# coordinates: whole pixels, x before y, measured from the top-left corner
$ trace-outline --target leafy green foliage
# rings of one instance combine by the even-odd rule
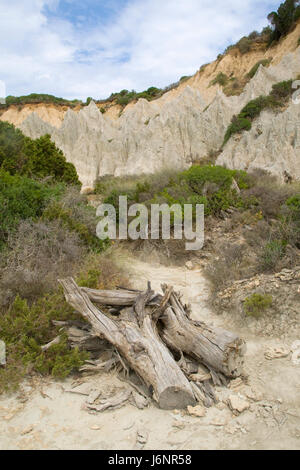
[[[92,216],[95,222],[95,224],[90,226],[81,220],[74,217],[74,211],[70,208],[63,207],[61,203],[57,200],[53,200],[46,208],[43,213],[42,218],[49,221],[59,220],[63,226],[67,228],[68,230],[76,232],[85,245],[97,252],[102,251],[106,247],[108,242],[105,242],[101,240],[96,236],[96,217],[93,209],[89,207],[84,208],[87,211],[91,211],[93,212]]]
[[[260,66],[261,65],[265,67],[269,65],[272,59],[270,58],[268,59],[263,59],[258,61],[251,69],[247,74],[247,77],[251,79],[252,78],[253,78],[257,71]]]
[[[269,242],[264,246],[261,261],[261,267],[263,271],[269,271],[274,269],[280,259],[285,255],[287,242],[283,240],[279,240],[275,239],[275,240]]]
[[[79,368],[89,356],[86,352],[75,349],[71,350],[68,345],[66,336],[59,331],[59,327],[53,326],[52,320],[63,320],[78,319],[79,315],[74,315],[73,310],[65,301],[62,292],[42,297],[30,306],[27,301],[17,296],[8,311],[0,317],[1,338],[5,341],[7,349],[7,364],[5,368],[0,370],[0,392],[15,387],[26,372],[34,370],[42,374],[50,374],[56,377],[63,378]],[[42,351],[41,346],[50,341],[60,333],[61,337],[59,344],[53,345],[46,351]]]
[[[250,51],[252,43],[252,40],[248,37],[243,37],[237,42],[236,46],[239,50],[241,54],[244,54]]]
[[[223,143],[223,147],[225,145],[233,134],[240,133],[245,130],[248,131],[251,129],[252,125],[250,120],[246,118],[238,116],[234,116],[231,123],[228,127],[225,134]]]
[[[215,78],[211,81],[209,86],[215,85],[218,84],[221,86],[225,86],[227,84],[228,80],[228,79],[227,75],[222,72],[219,72]]]
[[[287,199],[286,204],[288,207],[292,212],[294,217],[300,220],[300,194],[297,194]]]
[[[263,110],[269,108],[274,108],[282,106],[282,102],[276,101],[273,95],[265,96],[260,95],[257,99],[252,100],[243,108],[239,114],[239,118],[247,118],[251,120],[252,120],[259,116],[262,111]]]
[[[125,106],[131,102],[143,98],[149,101],[150,101],[162,95],[163,94],[163,90],[155,87],[151,87],[146,90],[142,92],[137,92],[133,90],[131,90],[133,91],[123,90],[118,93],[114,93],[110,96],[109,100],[116,100],[117,104],[122,105],[120,106]]]
[[[114,205],[118,216],[119,196],[122,195],[127,196],[129,205],[138,202],[142,202],[149,206],[153,203],[173,205],[179,203],[182,207],[186,204],[204,204],[205,210],[205,214],[213,214],[218,215],[220,211],[233,206],[239,207],[245,203],[239,196],[233,186],[233,178],[236,181],[240,189],[248,187],[248,178],[246,172],[226,169],[220,166],[206,165],[195,165],[186,171],[173,174],[164,178],[160,175],[154,178],[143,179],[132,181],[130,185],[125,181],[116,188],[107,193],[107,189],[105,183],[99,183],[98,190],[106,195],[104,202]]]
[[[0,204],[1,208],[0,215],[0,246],[4,244],[10,231],[16,227],[20,221],[29,218],[37,218],[41,216],[50,199],[58,197],[63,191],[63,186],[59,185],[49,186],[20,175],[12,175],[0,169]]]
[[[245,299],[244,302],[244,310],[246,314],[246,315],[256,317],[254,318],[259,318],[272,304],[272,296],[264,294],[261,294],[255,293]]]
[[[273,85],[272,88],[270,95],[271,96],[278,100],[280,100],[284,103],[292,94],[294,90],[293,90],[292,86],[293,80],[289,80],[287,81],[283,81]]]
[[[0,121],[0,168],[7,171],[12,174],[19,174],[30,177],[43,178],[47,176],[51,176],[57,181],[61,181],[70,184],[80,184],[74,165],[67,162],[63,154],[51,140],[50,135],[46,135],[34,140],[24,136],[22,132],[11,124]]]
[[[62,151],[58,149],[52,141],[50,135],[45,135],[34,141],[31,155],[29,161],[30,171],[32,175],[39,177],[53,176],[56,181],[63,181],[69,184],[80,184],[74,165],[66,161]]]
[[[299,0],[286,0],[282,3],[281,3],[277,11],[273,11],[268,15],[268,19],[273,27],[269,42],[270,44],[274,41],[278,41],[282,37],[287,35],[290,31],[295,22],[299,19],[300,15],[300,4]]]
[[[40,103],[51,103],[57,105],[65,105],[73,107],[83,102],[80,100],[68,100],[61,98],[56,97],[52,95],[46,94],[41,94],[33,93],[31,94],[18,97],[10,95],[6,97],[6,103],[4,106],[16,105],[20,105]]]

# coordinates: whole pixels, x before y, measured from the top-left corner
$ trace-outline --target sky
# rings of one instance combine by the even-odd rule
[[[102,99],[122,89],[141,91],[151,86],[164,87],[178,80],[181,76],[194,74],[203,64],[211,61],[228,46],[254,30],[260,30],[268,24],[267,14],[278,8],[280,1],[242,0],[140,0],[0,0],[0,96],[6,86],[6,95],[18,96],[33,93],[47,93],[70,99],[85,99],[90,96],[96,99]]]

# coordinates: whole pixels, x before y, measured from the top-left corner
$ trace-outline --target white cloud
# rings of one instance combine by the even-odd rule
[[[38,92],[50,93],[68,98],[107,97],[110,93],[124,88],[141,90],[151,86],[164,86],[176,80],[181,76],[194,73],[202,64],[214,59],[228,44],[236,41],[243,35],[254,29],[261,29],[266,23],[266,14],[276,6],[278,2],[270,1],[269,7],[258,0],[214,0],[132,0],[107,22],[102,22],[92,27],[82,27],[82,18],[78,18],[72,23],[61,18],[47,18],[43,10],[46,5],[54,15],[60,0],[12,0],[4,5],[0,3],[0,78],[6,82],[7,93],[16,95]],[[114,1],[114,11],[118,11],[118,2]],[[79,19],[81,27],[77,28]]]

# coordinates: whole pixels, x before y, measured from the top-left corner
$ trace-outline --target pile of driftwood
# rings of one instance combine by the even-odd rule
[[[68,332],[72,344],[91,351],[110,349],[110,354],[104,362],[100,360],[92,361],[83,366],[83,370],[108,370],[119,362],[126,371],[133,370],[159,406],[164,409],[183,409],[189,405],[194,406],[197,401],[209,407],[216,401],[214,390],[215,385],[226,385],[228,378],[235,378],[241,375],[245,348],[245,342],[233,333],[220,328],[211,327],[202,322],[191,319],[191,309],[181,301],[181,297],[171,286],[161,285],[163,295],[153,292],[149,283],[145,292],[121,288],[114,291],[96,290],[78,286],[71,277],[59,281],[63,288],[67,302],[84,317],[88,324],[70,326]]]

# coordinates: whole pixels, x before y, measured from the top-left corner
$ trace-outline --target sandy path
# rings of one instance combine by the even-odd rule
[[[266,347],[280,345],[280,338],[271,340],[263,337],[254,337],[241,329],[239,333],[247,340],[246,371],[249,375],[249,382],[256,395],[256,399],[248,399],[251,408],[238,416],[233,415],[227,406],[222,403],[216,407],[208,409],[205,417],[199,418],[193,417],[181,412],[159,410],[152,404],[142,411],[129,404],[117,410],[90,415],[83,407],[86,396],[68,391],[72,389],[72,378],[60,383],[50,380],[37,380],[33,383],[23,385],[23,393],[0,399],[0,449],[135,449],[137,431],[142,430],[147,436],[146,449],[300,449],[300,367],[293,365],[289,358],[268,361],[263,357]],[[223,317],[217,316],[205,305],[209,290],[200,270],[190,270],[180,267],[166,267],[155,264],[145,263],[134,259],[128,261],[132,274],[132,283],[138,288],[145,288],[146,280],[151,280],[153,289],[158,290],[162,282],[170,283],[184,294],[184,298],[192,304],[194,317],[218,325],[226,326]],[[122,389],[127,386],[113,374],[100,374],[96,376],[85,377],[77,390],[87,394],[92,389],[101,389],[104,395],[113,394],[116,389]],[[225,399],[229,394],[236,393],[225,389],[218,389],[219,399]]]

